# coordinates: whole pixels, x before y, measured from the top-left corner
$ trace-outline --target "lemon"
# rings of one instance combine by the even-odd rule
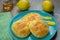
[[[54,10],[54,6],[53,2],[52,2],[49,0],[45,0],[44,2],[43,0],[42,7],[42,8],[44,11],[51,12]]]
[[[20,0],[17,4],[18,8],[21,10],[27,10],[30,6],[30,4],[28,0]]]

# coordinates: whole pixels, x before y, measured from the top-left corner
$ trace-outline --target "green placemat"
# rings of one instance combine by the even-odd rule
[[[12,17],[10,12],[0,12],[0,40],[13,40],[10,35],[9,32],[9,27],[10,21]]]

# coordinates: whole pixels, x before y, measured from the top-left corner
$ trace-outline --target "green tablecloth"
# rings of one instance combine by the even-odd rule
[[[9,32],[9,27],[10,21],[12,18],[11,13],[9,12],[0,12],[0,40],[13,40],[10,35]]]

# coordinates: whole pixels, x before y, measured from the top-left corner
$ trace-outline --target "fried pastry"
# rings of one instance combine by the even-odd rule
[[[23,17],[22,20],[23,20],[27,22],[35,20],[42,20],[42,18],[40,14],[33,12],[32,12],[28,14]]]
[[[18,37],[22,38],[26,37],[30,34],[30,30],[27,24],[21,20],[19,21],[17,21],[13,23],[12,28],[12,32]]]
[[[30,30],[33,35],[38,38],[42,38],[46,36],[48,36],[46,35],[50,32],[49,31],[48,25],[41,21],[34,20],[30,22],[29,25]]]

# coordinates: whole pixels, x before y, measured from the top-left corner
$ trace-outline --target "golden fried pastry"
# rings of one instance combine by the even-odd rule
[[[30,33],[30,32],[29,28],[27,24],[21,20],[19,21],[17,21],[13,23],[12,28],[12,32],[18,37],[22,38],[27,37]]]
[[[22,20],[25,20],[27,22],[35,20],[42,20],[42,18],[40,14],[33,12],[32,12],[28,14],[23,17]]]
[[[12,28],[12,32],[18,37],[22,38],[27,37],[30,33],[31,32],[34,36],[38,38],[42,38],[46,36],[47,36],[48,32],[49,34],[49,29],[47,24],[43,22],[41,15],[37,13],[33,12],[30,13],[26,15],[20,20],[17,21],[13,23]]]
[[[42,38],[46,36],[48,36],[46,35],[50,32],[49,31],[48,25],[41,21],[34,20],[30,22],[29,25],[30,30],[33,35],[38,38]]]

